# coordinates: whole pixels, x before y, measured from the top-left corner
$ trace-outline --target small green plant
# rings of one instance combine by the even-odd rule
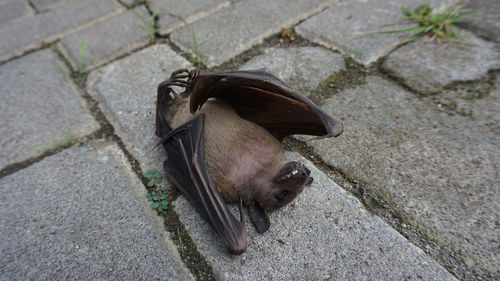
[[[152,202],[152,208],[156,210],[159,214],[167,209],[169,204],[168,199],[169,196],[166,187],[161,185],[163,177],[161,173],[154,169],[147,171],[144,175],[148,180],[147,187],[152,188],[146,195],[148,201]]]
[[[187,55],[189,56],[189,60],[193,66],[199,65],[202,64],[204,55],[200,52],[200,47],[204,45],[210,38],[204,40],[200,43],[197,42],[196,34],[195,33],[193,28],[192,31],[192,38],[194,47],[194,51],[193,52],[189,51],[179,52],[180,55]]]
[[[73,144],[74,142],[74,136],[72,132],[71,126],[78,122],[73,122],[70,126],[69,128],[68,128],[64,131],[65,141],[63,144],[51,143],[53,144],[49,143],[37,144],[31,147],[31,149],[34,149],[40,147],[44,147],[48,146],[53,148],[51,149],[58,151],[62,149],[62,147],[67,145],[69,146]]]
[[[135,8],[130,10],[140,19],[143,24],[141,27],[142,29],[146,30],[150,38],[150,42],[154,42],[156,38],[156,34],[159,30],[154,26],[155,24],[155,20],[157,16],[157,11],[154,11],[148,20],[147,20],[136,11],[135,12]]]
[[[86,72],[85,53],[85,45],[83,41],[81,41],[80,48],[80,62],[78,67],[77,68],[77,73],[78,71],[81,75],[82,74]]]
[[[344,57],[349,58],[354,60],[355,59],[359,57],[359,55],[360,55],[366,51],[367,50],[357,50],[353,45],[351,42],[352,41],[347,40],[346,43],[348,45],[349,49],[349,54],[344,56]]]
[[[443,38],[462,43],[466,43],[459,36],[460,29],[454,24],[468,17],[475,15],[477,10],[472,10],[464,9],[463,4],[459,2],[444,8],[441,12],[437,12],[433,11],[429,4],[427,4],[420,6],[415,9],[411,9],[404,7],[400,7],[407,17],[402,20],[395,23],[408,22],[415,22],[419,24],[419,26],[406,29],[392,30],[386,31],[374,32],[375,34],[402,33],[413,32],[400,44],[405,44],[418,38],[426,34],[432,34],[432,39],[436,38],[438,39]]]
[[[180,230],[178,226],[177,228],[177,232],[179,243],[182,244],[182,238],[181,240]]]

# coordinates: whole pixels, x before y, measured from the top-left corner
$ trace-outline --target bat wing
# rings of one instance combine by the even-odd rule
[[[161,136],[163,146],[167,152],[168,158],[164,163],[165,170],[170,179],[184,194],[189,199],[199,212],[214,228],[218,234],[223,239],[226,249],[232,254],[240,254],[244,252],[247,246],[246,239],[246,230],[243,217],[242,208],[242,203],[239,205],[240,217],[241,222],[236,220],[228,208],[221,195],[215,187],[208,173],[208,169],[204,156],[204,114],[201,114],[165,135]],[[165,125],[160,123],[160,132],[167,132]]]
[[[199,109],[207,99],[213,97],[226,101],[234,107],[240,116],[265,128],[281,141],[287,136],[295,134],[305,134],[317,136],[321,138],[339,136],[343,131],[343,124],[329,115],[307,98],[264,69],[213,73],[204,73],[197,70],[191,71],[187,83],[186,92],[191,95],[190,108],[192,113]]]

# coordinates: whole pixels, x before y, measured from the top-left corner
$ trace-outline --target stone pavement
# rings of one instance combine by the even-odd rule
[[[376,31],[416,27],[411,23],[384,26],[403,16],[400,5],[413,8],[429,2],[435,9],[454,1],[394,0],[235,1],[111,0],[4,0],[0,5],[0,69],[2,101],[0,105],[0,280],[44,279],[195,280],[500,280],[500,8],[498,0],[476,0],[467,5],[482,14],[460,23],[465,44],[432,40],[427,36],[402,46],[397,45],[408,36],[400,33],[363,35]],[[323,109],[344,121],[345,133],[337,139],[315,140],[300,135],[286,140],[287,157],[307,164],[315,180],[293,203],[270,214],[271,229],[258,235],[248,221],[248,251],[240,256],[229,256],[213,230],[203,221],[187,200],[168,184],[169,207],[158,215],[145,195],[152,190],[143,174],[150,169],[161,169],[165,154],[161,149],[152,150],[158,140],[153,134],[156,86],[177,68],[192,67],[190,57],[203,55],[202,69],[219,71],[265,67],[321,105]]]

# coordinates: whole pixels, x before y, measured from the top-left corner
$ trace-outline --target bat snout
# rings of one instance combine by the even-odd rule
[[[307,167],[303,166],[303,167],[299,172],[300,180],[304,180],[304,182],[308,179],[311,172]]]
[[[310,181],[310,177],[309,176],[311,172],[308,168],[303,165],[302,163],[294,161],[290,161],[284,165],[284,166],[280,171],[275,179],[275,183],[280,183],[292,181],[296,182],[297,185],[302,185]]]

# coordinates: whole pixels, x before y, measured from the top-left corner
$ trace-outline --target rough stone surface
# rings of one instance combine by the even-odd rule
[[[389,23],[393,23],[404,16],[400,7],[416,8],[420,5],[430,2],[432,7],[438,7],[447,1],[441,0],[428,1],[422,0],[401,0],[395,1],[377,0],[373,1],[359,0],[344,1],[307,20],[296,27],[297,33],[306,38],[317,43],[341,52],[345,55],[353,56],[355,60],[365,65],[369,65],[385,55],[406,38],[409,34],[405,33],[383,34],[369,34],[376,32],[409,28],[417,26],[416,24],[403,23],[384,26]]]
[[[232,256],[228,255],[220,239],[205,221],[199,215],[184,197],[179,197],[175,202],[175,209],[190,235],[196,243],[199,251],[203,254],[221,280],[456,280],[448,272],[380,219],[367,213],[357,199],[353,198],[305,159],[295,154],[289,153],[289,159],[304,162],[310,169],[315,181],[299,195],[296,200],[284,208],[270,214],[271,227],[267,233],[257,234],[249,220],[246,222],[248,233],[248,250],[242,256]],[[234,214],[238,217],[236,208],[232,208]]]
[[[156,93],[158,84],[168,78],[172,72],[180,68],[188,67],[189,63],[170,49],[167,45],[154,45],[126,58],[108,65],[101,69],[92,72],[89,77],[87,86],[91,94],[100,102],[100,106],[125,144],[128,150],[140,163],[141,168],[145,171],[154,168],[160,170],[163,166],[161,160],[165,160],[165,153],[161,147],[153,150],[159,140],[154,134],[155,127]]]
[[[473,16],[469,17],[462,21],[459,25],[470,30],[479,35],[495,42],[500,43],[500,1],[496,0],[475,0],[469,2],[465,8],[468,9],[477,10],[477,16]]]
[[[269,48],[264,51],[264,54],[253,58],[240,68],[245,70],[261,68],[267,68],[275,75],[291,86],[301,91],[308,96],[318,85],[322,81],[332,74],[345,69],[344,64],[344,60],[341,55],[319,47],[293,47],[291,48]]]
[[[391,53],[384,61],[383,68],[394,75],[403,79],[405,84],[414,89],[424,94],[431,94],[441,91],[444,86],[457,81],[466,81],[478,79],[485,75],[489,69],[493,69],[500,68],[500,52],[493,50],[494,45],[483,40],[466,31],[462,31],[461,36],[464,40],[475,45],[473,46],[461,45],[456,43],[446,42],[439,43],[432,41],[430,37],[425,37],[404,46]]]
[[[139,17],[132,11],[127,11],[81,30],[64,37],[60,42],[61,49],[68,58],[72,64],[74,69],[81,67],[81,45],[83,42],[85,49],[85,54],[84,58],[85,64],[85,68],[89,69],[95,66],[124,54],[126,52],[147,44],[150,39],[149,35]],[[148,20],[150,16],[144,5],[134,9],[137,14]]]
[[[221,8],[229,5],[231,1],[223,0],[195,0],[187,1],[165,0],[154,0],[149,3],[152,12],[158,12],[159,19],[158,23],[159,27],[159,33],[163,35],[169,33],[175,29],[195,21]]]
[[[66,2],[68,2],[68,0],[29,0],[38,11],[45,11],[52,8],[56,7],[56,6],[64,4]]]
[[[467,84],[452,90],[445,90],[438,95],[432,97],[445,109],[449,109],[461,115],[470,117],[476,124],[489,127],[494,131],[499,132],[500,116],[500,76],[497,76],[493,86],[489,91],[482,90],[480,85],[479,87],[470,86],[475,84]]]
[[[12,20],[18,20],[24,17],[29,15],[33,15],[33,11],[26,1],[22,0],[12,0],[10,1],[3,1],[0,5],[0,25],[8,22]]]
[[[38,155],[52,148],[57,144],[65,144],[69,133],[74,139],[89,134],[99,127],[97,123],[85,108],[85,103],[72,83],[69,78],[63,62],[59,61],[54,53],[48,50],[42,50],[4,64],[0,68],[2,101],[0,105],[0,170],[13,163],[25,160]]]
[[[183,265],[173,244],[164,232],[162,220],[153,212],[145,198],[146,189],[131,170],[124,155],[117,146],[98,141],[83,147],[74,147],[47,158],[27,168],[0,180],[0,215],[0,247],[2,251],[0,258],[0,280],[111,280],[194,280]]]
[[[345,133],[337,139],[317,140],[309,143],[326,163],[342,171],[350,177],[366,183],[363,187],[365,195],[375,197],[386,202],[406,221],[418,227],[441,246],[456,253],[470,266],[480,271],[488,271],[495,276],[500,276],[500,260],[498,226],[500,219],[500,149],[500,132],[476,123],[467,117],[447,114],[428,100],[414,95],[378,77],[366,77],[366,84],[345,91],[327,100],[322,108],[344,121]]]
[[[140,2],[136,0],[121,0],[120,2],[127,6],[128,7],[132,7],[135,5],[133,4],[137,4]]]
[[[337,0],[289,1],[280,0],[276,1],[259,0],[252,1],[241,0],[202,19],[181,28],[173,32],[171,37],[172,41],[186,51],[194,51],[194,46],[192,36],[193,29],[199,42],[208,40],[199,50],[206,58],[205,64],[210,67],[220,64],[259,43],[264,39],[283,28],[288,27],[337,2]]]
[[[41,13],[7,25],[0,26],[0,57],[0,61],[3,61],[14,56],[21,54],[27,50],[35,48],[41,44],[41,41],[50,41],[60,37],[64,34],[81,25],[97,19],[106,15],[118,12],[124,8],[114,1],[90,0],[85,1],[73,1],[49,11],[45,13]]]

